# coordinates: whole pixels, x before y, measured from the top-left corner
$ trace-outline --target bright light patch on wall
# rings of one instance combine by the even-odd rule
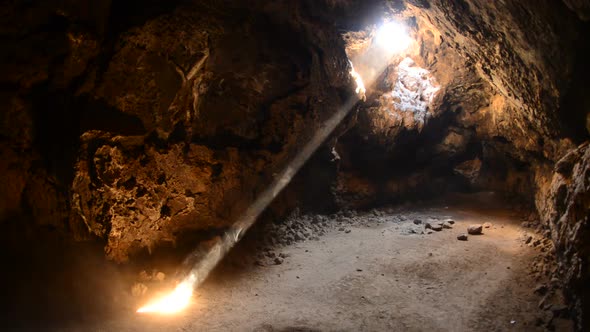
[[[379,28],[376,34],[375,39],[376,44],[380,47],[391,54],[399,53],[409,47],[412,41],[409,35],[405,26],[399,23],[395,22],[386,22]]]
[[[351,70],[350,73],[351,77],[355,80],[356,86],[357,86],[355,91],[358,95],[360,99],[365,100],[366,100],[366,89],[362,78],[359,73],[355,71],[353,64],[349,61],[351,66]]]
[[[424,123],[427,117],[430,106],[439,92],[440,88],[436,81],[429,71],[416,65],[411,58],[406,58],[397,66],[398,76],[394,86],[393,90],[389,96],[392,100],[393,107],[402,112],[410,112],[414,114],[414,120],[420,123]]]

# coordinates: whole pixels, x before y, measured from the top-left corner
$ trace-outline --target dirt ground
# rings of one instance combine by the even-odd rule
[[[427,208],[410,207],[378,210],[349,217],[337,215],[325,220],[324,234],[295,241],[289,245],[261,246],[252,239],[242,248],[237,248],[197,291],[190,308],[178,314],[169,316],[137,314],[133,312],[139,302],[152,295],[153,291],[131,301],[124,300],[125,305],[114,306],[119,312],[84,321],[64,320],[35,328],[68,331],[507,331],[544,331],[548,312],[539,308],[541,297],[533,292],[539,283],[531,272],[531,264],[540,251],[524,242],[530,230],[522,228],[522,221],[513,212],[491,203],[492,196],[481,195],[465,202],[440,202]],[[468,225],[490,223],[491,227],[483,229],[483,235],[469,236],[468,241],[457,241],[457,235],[465,233]],[[452,227],[438,232],[425,229],[425,222],[452,218],[455,222]],[[569,330],[567,323],[557,330]]]

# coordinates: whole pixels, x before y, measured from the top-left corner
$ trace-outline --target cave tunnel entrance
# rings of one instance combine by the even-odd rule
[[[588,311],[588,240],[590,140],[588,97],[584,94],[590,6],[585,1],[491,2],[482,0],[260,1],[188,1],[66,2],[17,1],[3,6],[7,22],[1,24],[4,71],[0,92],[4,100],[0,129],[0,228],[0,258],[7,267],[1,285],[0,330],[97,330],[392,331],[586,330]]]

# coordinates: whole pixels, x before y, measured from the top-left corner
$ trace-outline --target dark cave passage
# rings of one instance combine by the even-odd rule
[[[493,330],[586,330],[590,313],[589,271],[590,103],[587,94],[590,2],[583,0],[538,1],[430,0],[212,1],[32,1],[11,1],[0,5],[2,60],[0,143],[0,256],[8,268],[2,283],[2,329],[146,330]],[[194,293],[185,292],[189,307],[172,316],[138,315],[134,310],[154,297],[192,278]],[[466,312],[459,320],[447,321],[457,312]]]

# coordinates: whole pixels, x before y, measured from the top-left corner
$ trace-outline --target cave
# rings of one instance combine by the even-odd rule
[[[580,331],[590,330],[590,97],[586,80],[590,75],[590,0],[309,0],[287,1],[247,0],[43,0],[14,0],[0,3],[1,62],[0,179],[0,256],[2,267],[0,322],[1,330],[148,331]]]

